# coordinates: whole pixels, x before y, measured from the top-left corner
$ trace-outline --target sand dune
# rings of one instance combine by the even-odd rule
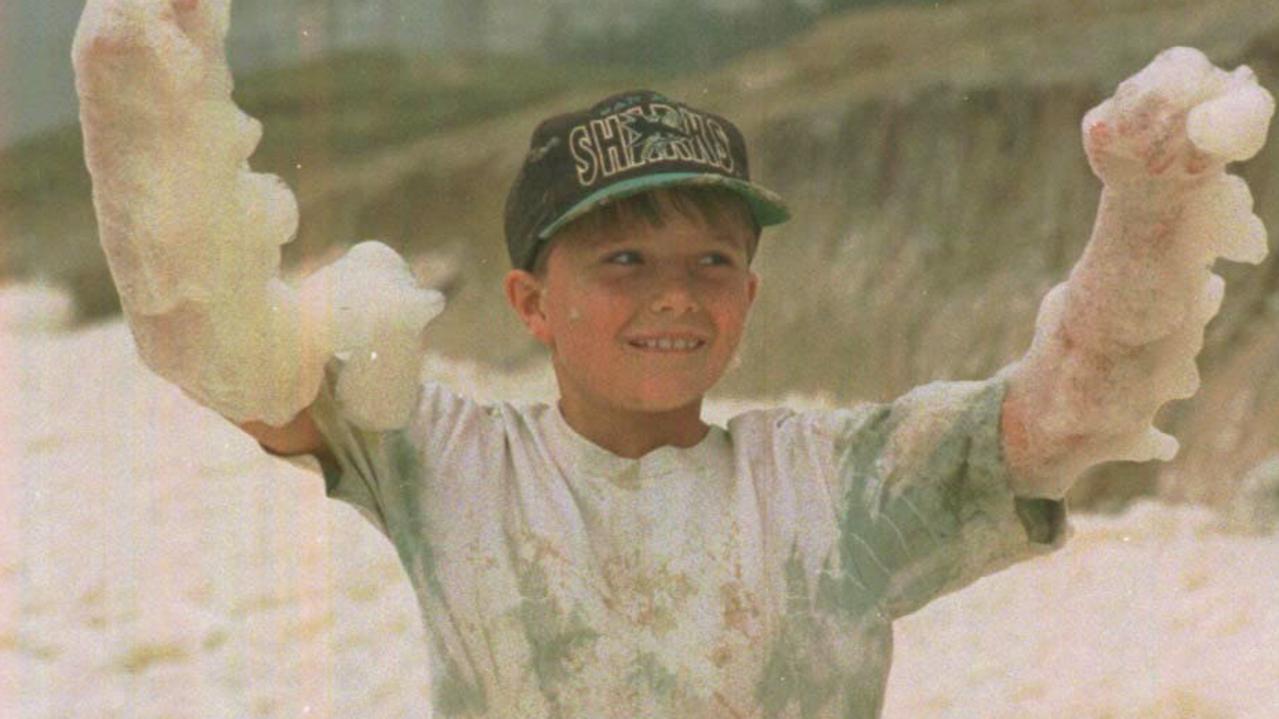
[[[319,477],[261,453],[248,438],[143,369],[124,325],[117,322],[68,333],[38,331],[0,329],[0,715],[23,719],[66,717],[428,717],[425,650],[415,601],[390,545],[350,508],[323,498]],[[1279,537],[1224,534],[1207,510],[1145,503],[1118,517],[1078,516],[1075,537],[1064,551],[980,582],[900,623],[886,717],[1279,717]],[[497,379],[465,366],[432,360],[428,370],[478,394],[545,396],[552,388],[546,373]],[[738,407],[722,402],[711,413],[721,417]]]

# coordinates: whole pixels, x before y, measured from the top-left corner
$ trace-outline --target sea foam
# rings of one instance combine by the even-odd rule
[[[280,278],[280,247],[294,238],[299,222],[296,197],[277,176],[252,172],[247,161],[261,138],[261,124],[241,111],[231,99],[232,82],[223,47],[229,20],[230,0],[88,0],[72,47],[87,161],[91,174],[102,245],[141,356],[150,367],[204,404],[235,421],[257,420],[283,425],[313,401],[331,358],[340,357],[339,398],[366,429],[387,429],[407,423],[418,381],[420,331],[444,307],[442,294],[419,287],[404,261],[385,244],[363,243],[295,287]]]
[[[1175,47],[1160,54],[1149,66],[1119,85],[1114,96],[1086,113],[1083,123],[1084,144],[1092,167],[1105,185],[1092,238],[1067,281],[1050,291],[1041,305],[1032,346],[1024,359],[1003,371],[1010,379],[1010,402],[1023,422],[1024,441],[1010,445],[1010,460],[1031,491],[1060,495],[1085,468],[1104,461],[1171,459],[1177,451],[1177,440],[1152,426],[1154,415],[1165,402],[1193,395],[1200,383],[1194,358],[1203,347],[1203,328],[1220,309],[1225,282],[1210,270],[1216,258],[1259,263],[1267,253],[1265,228],[1253,212],[1253,199],[1244,180],[1225,173],[1227,162],[1246,159],[1260,151],[1275,104],[1247,66],[1228,72],[1215,67],[1197,50]]]

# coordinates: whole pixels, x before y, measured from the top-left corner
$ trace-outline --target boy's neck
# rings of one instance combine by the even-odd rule
[[[632,459],[641,457],[653,450],[665,446],[685,448],[694,446],[704,439],[710,427],[700,417],[701,398],[691,404],[671,411],[647,412],[595,406],[564,394],[559,401],[559,409],[567,424],[580,435],[600,447],[618,456]]]

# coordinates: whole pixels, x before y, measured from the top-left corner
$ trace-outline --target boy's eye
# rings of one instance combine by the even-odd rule
[[[712,266],[730,266],[734,264],[732,258],[726,254],[717,252],[713,252],[702,256],[699,261],[701,265]]]
[[[639,253],[632,251],[619,251],[611,254],[606,257],[605,261],[610,264],[627,265],[633,265],[638,264],[642,261]]]

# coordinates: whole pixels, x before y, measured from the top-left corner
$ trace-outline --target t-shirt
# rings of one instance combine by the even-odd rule
[[[346,419],[328,384],[311,411],[336,461],[323,466],[327,495],[351,503],[394,543],[417,595],[430,642],[433,716],[538,719],[801,717],[808,719],[875,717],[880,713],[891,656],[891,621],[980,577],[1060,545],[1066,532],[1061,502],[1015,498],[1008,489],[999,433],[1002,381],[927,384],[888,404],[866,404],[839,411],[758,410],[740,414],[690,448],[661,447],[638,459],[620,458],[575,433],[554,404],[478,403],[427,383],[409,427],[394,432],[364,432]]]

